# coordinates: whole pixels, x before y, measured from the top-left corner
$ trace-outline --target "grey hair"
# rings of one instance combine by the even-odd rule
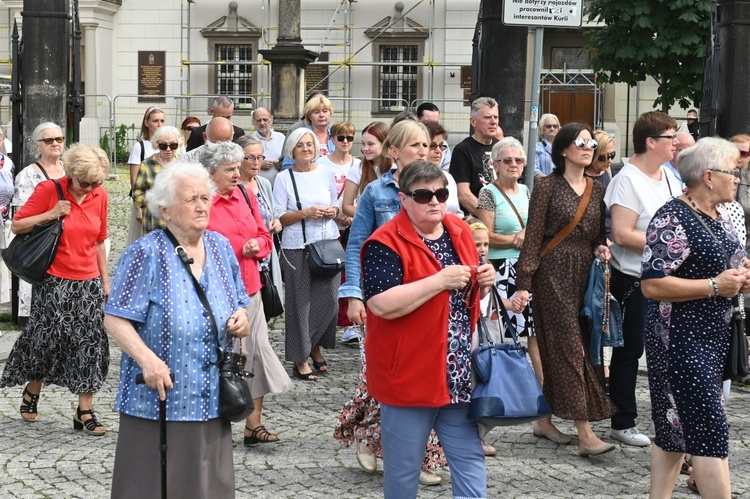
[[[424,160],[416,160],[405,166],[399,175],[399,184],[401,192],[410,192],[413,185],[419,182],[431,182],[437,180],[441,180],[443,184],[443,188],[447,186],[448,181],[443,171],[439,166]]]
[[[493,98],[489,97],[480,97],[471,102],[471,107],[470,116],[475,119],[480,109],[486,107],[492,108],[494,107],[498,107],[497,101]]]
[[[705,171],[714,168],[723,168],[725,163],[729,160],[736,161],[739,157],[739,151],[734,144],[722,138],[716,137],[706,137],[701,139],[694,145],[681,151],[677,158],[677,166],[683,181],[687,187],[694,187],[699,183]]]
[[[147,207],[154,218],[161,220],[163,219],[160,207],[170,208],[173,206],[178,184],[177,179],[201,180],[205,181],[210,196],[212,199],[216,191],[214,183],[210,180],[208,172],[203,166],[198,163],[182,163],[178,162],[166,168],[162,169],[160,173],[156,175],[153,185],[147,192],[145,198],[147,203]]]
[[[501,153],[507,150],[512,149],[516,149],[520,152],[520,156],[526,161],[526,152],[523,147],[520,141],[513,137],[505,137],[499,140],[492,148],[491,153],[491,158],[493,162],[499,160]]]
[[[35,144],[39,140],[42,132],[49,129],[59,129],[61,134],[64,138],[64,135],[60,126],[54,123],[50,122],[43,122],[37,126],[34,130],[32,134],[32,140]]]
[[[550,113],[544,113],[540,118],[538,122],[538,135],[540,139],[543,137],[544,126],[547,120],[553,119],[559,126],[560,124],[558,117],[554,114]]]
[[[316,136],[311,130],[305,127],[294,129],[287,137],[284,150],[284,154],[285,158],[294,159],[293,152],[297,144],[302,138],[304,136],[309,134],[313,139],[315,151],[315,158],[320,157],[320,145]]]
[[[219,108],[226,108],[234,106],[234,102],[229,98],[225,96],[221,95],[215,98],[212,104],[211,108],[215,110]]]
[[[264,149],[262,142],[255,138],[245,135],[237,138],[235,143],[240,146],[243,150],[247,147],[253,145],[260,145]]]
[[[208,171],[211,174],[215,173],[220,167],[227,164],[238,163],[243,160],[244,154],[242,147],[235,143],[231,142],[224,142],[212,143],[208,142],[201,156],[201,163]]]
[[[164,140],[168,135],[174,135],[177,139],[178,145],[182,145],[182,135],[179,130],[175,127],[171,126],[164,126],[157,128],[151,137],[150,142],[154,149],[158,150],[158,146],[159,142]]]

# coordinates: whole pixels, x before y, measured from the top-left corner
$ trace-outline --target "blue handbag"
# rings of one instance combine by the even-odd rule
[[[623,347],[622,317],[621,310],[618,302],[609,290],[610,270],[609,264],[596,257],[590,267],[587,288],[584,298],[584,305],[579,315],[583,326],[587,327],[590,335],[589,358],[594,367],[602,364],[601,352],[603,347]]]
[[[513,343],[494,343],[490,334],[484,317],[480,315],[478,328],[479,344],[472,357],[474,370],[477,380],[472,396],[469,416],[481,426],[485,433],[493,427],[523,424],[537,420],[549,415],[551,411],[543,395],[542,390],[526,357],[526,349],[519,341],[518,334],[508,315],[502,300],[498,297],[499,311],[505,323],[506,332],[510,332]],[[491,292],[498,293],[493,285]]]

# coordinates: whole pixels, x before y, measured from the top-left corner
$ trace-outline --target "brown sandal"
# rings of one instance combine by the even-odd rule
[[[39,399],[39,394],[34,394],[29,391],[26,385],[22,394],[22,403],[20,407],[20,413],[23,419],[28,422],[37,422],[37,403]]]
[[[251,432],[251,436],[244,436],[244,445],[247,446],[254,445],[260,443],[270,443],[280,441],[277,435],[269,432],[263,425],[261,425],[253,429],[246,426],[245,425],[245,429]]]

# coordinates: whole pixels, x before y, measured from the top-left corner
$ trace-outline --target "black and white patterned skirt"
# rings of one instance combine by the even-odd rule
[[[74,394],[99,392],[108,372],[109,362],[109,343],[103,324],[104,292],[101,277],[81,281],[66,279],[47,275],[41,285],[34,288],[29,319],[26,327],[13,346],[0,381],[2,387],[20,385],[32,380],[44,380],[46,384],[51,383],[66,387]]]
[[[516,283],[516,267],[517,258],[505,258],[503,259],[494,259],[490,261],[496,269],[496,276],[495,285],[501,297],[511,300],[514,298],[517,290]],[[535,336],[534,323],[532,313],[532,296],[527,305],[521,313],[515,313],[509,310],[509,315],[511,320],[520,336]],[[510,337],[510,333],[506,333],[506,337]]]

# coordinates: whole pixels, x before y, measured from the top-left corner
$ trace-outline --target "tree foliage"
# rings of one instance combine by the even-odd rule
[[[598,74],[598,81],[605,83],[622,82],[632,86],[651,77],[658,82],[658,97],[654,103],[654,107],[660,106],[665,111],[676,102],[685,109],[700,102],[705,48],[710,32],[710,18],[711,0],[593,0],[586,11],[589,21],[603,21],[604,27],[589,30],[590,45],[586,46],[593,54],[591,65]]]

